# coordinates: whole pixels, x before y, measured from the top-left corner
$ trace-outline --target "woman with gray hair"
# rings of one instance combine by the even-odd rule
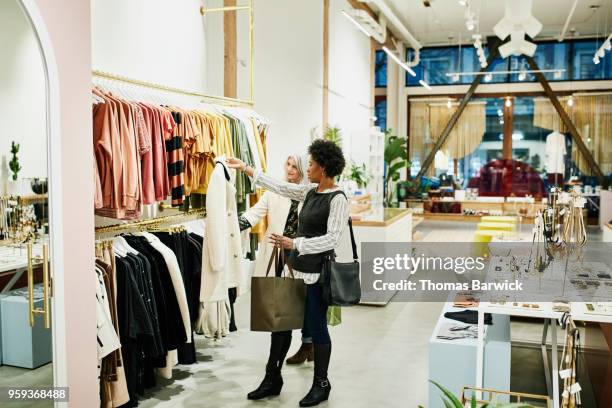
[[[274,234],[294,237],[297,231],[298,215],[301,208],[301,203],[281,196],[271,191],[266,191],[257,203],[239,217],[240,231],[253,227],[265,217],[268,225],[265,234],[267,242],[261,242],[255,266],[254,276],[265,276],[268,263],[275,245],[267,239]],[[284,331],[271,333],[271,344],[265,378],[258,388],[248,394],[248,399],[255,400],[279,394],[283,384],[281,373],[282,365],[291,344],[291,331]],[[303,184],[309,183],[306,173],[308,165],[308,157],[299,155],[290,155],[285,162],[285,180],[290,183]],[[305,360],[312,361],[313,357],[312,339],[302,329],[302,345],[296,355]],[[280,276],[285,266],[280,264],[275,276]],[[290,250],[285,250],[285,259],[289,258]]]

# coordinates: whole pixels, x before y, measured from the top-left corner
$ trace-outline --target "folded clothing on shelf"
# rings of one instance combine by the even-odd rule
[[[455,320],[465,323],[472,324],[478,324],[478,312],[474,310],[465,310],[458,312],[445,312],[444,317]],[[489,313],[485,313],[484,319],[484,323],[488,325],[492,325],[492,315]]]

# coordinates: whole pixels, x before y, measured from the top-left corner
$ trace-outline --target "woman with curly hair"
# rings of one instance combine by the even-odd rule
[[[328,377],[328,369],[331,352],[331,341],[327,327],[326,317],[328,305],[323,297],[322,285],[318,282],[325,257],[333,253],[340,240],[343,228],[347,224],[349,215],[347,195],[335,184],[335,178],[342,173],[345,166],[345,160],[341,149],[331,141],[316,140],[308,148],[310,159],[307,175],[312,184],[307,185],[290,183],[278,180],[248,166],[236,158],[228,159],[228,167],[243,171],[251,177],[256,185],[280,195],[303,203],[299,216],[297,233],[295,238],[272,234],[271,241],[279,247],[291,250],[290,263],[293,267],[296,278],[302,278],[307,286],[307,291],[304,324],[314,343],[314,375],[312,387],[308,393],[300,402],[301,407],[315,406],[328,399],[331,387]],[[270,396],[279,394],[283,384],[280,366],[273,368],[267,367],[265,377],[258,389],[258,395]]]

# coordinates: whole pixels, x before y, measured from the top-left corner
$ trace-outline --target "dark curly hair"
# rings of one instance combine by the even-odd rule
[[[341,148],[331,141],[321,139],[317,139],[309,145],[308,152],[313,160],[325,169],[325,174],[330,177],[335,177],[341,174],[346,164],[344,156]]]

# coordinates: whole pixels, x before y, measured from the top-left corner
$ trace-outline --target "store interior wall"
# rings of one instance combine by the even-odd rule
[[[41,16],[50,40],[55,61],[50,61],[58,83],[59,106],[54,106],[59,112],[60,157],[52,157],[51,161],[60,159],[60,174],[52,174],[61,179],[61,189],[53,192],[52,201],[59,204],[62,212],[62,257],[64,285],[54,284],[54,296],[64,299],[64,309],[60,311],[63,315],[54,317],[53,330],[63,332],[65,343],[59,353],[65,362],[65,379],[59,379],[60,383],[67,384],[70,390],[69,407],[92,407],[98,404],[98,394],[96,360],[97,353],[96,342],[91,340],[96,337],[95,287],[92,283],[92,275],[83,271],[90,271],[94,257],[93,181],[93,151],[87,135],[92,135],[91,116],[91,66],[90,1],[56,0],[52,2],[41,0],[28,0],[28,3],[35,3]]]
[[[21,144],[18,156],[22,169],[19,173],[19,178],[47,177],[46,113],[45,80],[42,61],[35,33],[16,0],[0,1],[0,53],[4,62],[0,65],[0,135],[0,194],[2,194],[6,181],[11,175],[7,164],[11,159],[11,141]]]
[[[188,0],[173,2],[162,0],[92,0],[91,26],[92,30],[92,65],[94,69],[105,71],[141,80],[179,88],[207,92],[207,66],[206,62],[207,38],[202,17],[199,12],[201,0]],[[222,48],[223,39],[218,32],[214,32],[215,45],[219,40]],[[218,78],[213,76],[210,83],[217,84]],[[218,54],[217,46],[214,56]],[[222,58],[218,61],[222,66]]]
[[[343,148],[347,157],[358,164],[367,163],[369,155],[369,138],[373,108],[371,104],[371,94],[373,90],[371,86],[371,50],[370,39],[355,27],[340,11],[352,8],[346,0],[331,0],[329,14],[329,125],[340,128],[343,136]]]
[[[312,129],[321,126],[322,118],[323,37],[323,1],[278,0],[254,1],[255,11],[255,25],[254,29],[255,51],[254,62],[255,78],[255,109],[271,121],[271,130],[268,142],[268,167],[270,174],[278,177],[283,174],[283,164],[289,154],[296,153],[305,153],[309,143]]]

